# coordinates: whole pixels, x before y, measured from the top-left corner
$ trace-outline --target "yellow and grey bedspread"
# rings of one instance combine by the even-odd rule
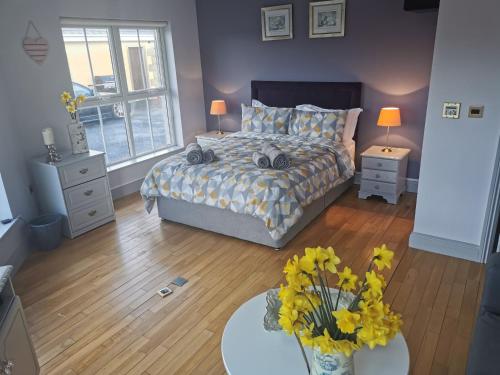
[[[146,202],[146,209],[150,212],[157,197],[164,197],[226,209],[237,213],[251,215],[262,220],[269,231],[271,238],[279,241],[303,214],[303,208],[324,195],[338,184],[354,176],[354,163],[344,145],[324,138],[306,138],[288,135],[259,133],[240,132],[229,136],[211,146],[218,160],[209,164],[190,165],[186,160],[185,152],[167,158],[157,163],[147,175],[141,187],[141,194]],[[253,152],[260,150],[264,141],[273,143],[283,150],[291,158],[291,167],[285,170],[259,169],[252,160]]]

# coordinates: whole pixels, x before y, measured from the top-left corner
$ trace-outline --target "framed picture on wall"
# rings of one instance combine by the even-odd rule
[[[268,41],[289,39],[293,39],[293,27],[292,4],[286,4],[288,5],[283,5],[261,8],[262,38],[263,41]]]
[[[309,38],[315,38],[340,37],[344,37],[345,15],[345,0],[333,0],[329,1],[311,2],[309,6]]]

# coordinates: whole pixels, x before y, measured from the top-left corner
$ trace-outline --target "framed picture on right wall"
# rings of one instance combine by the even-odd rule
[[[315,38],[340,37],[344,37],[345,21],[345,0],[332,0],[330,1],[311,2],[309,6],[309,38]]]

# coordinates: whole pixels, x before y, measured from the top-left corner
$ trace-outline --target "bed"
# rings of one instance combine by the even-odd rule
[[[320,140],[308,141],[289,135],[237,133],[225,138],[214,147],[216,154],[222,156],[218,162],[206,165],[190,166],[183,162],[184,155],[178,154],[155,165],[148,175],[141,189],[141,193],[149,206],[156,200],[160,218],[196,227],[279,249],[283,247],[353,184],[354,164],[349,155],[353,154],[353,145],[332,144]],[[325,108],[356,108],[360,106],[361,83],[251,81],[252,98],[272,107],[282,107],[293,108],[301,104],[310,104]],[[272,142],[291,155],[294,161],[292,168],[285,171],[261,170],[251,165],[251,154],[263,142]],[[214,193],[215,184],[220,191]]]

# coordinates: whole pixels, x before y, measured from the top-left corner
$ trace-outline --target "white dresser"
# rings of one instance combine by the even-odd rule
[[[35,191],[40,209],[44,213],[58,213],[64,216],[63,229],[65,236],[73,238],[115,219],[114,208],[107,175],[104,153],[96,151],[90,151],[89,153],[77,155],[63,154],[63,160],[53,165],[47,164],[45,156],[31,161],[31,170],[33,178]]]
[[[409,150],[405,148],[392,148],[392,152],[382,152],[383,146],[372,146],[361,154],[362,160],[362,167],[361,186],[358,197],[364,199],[372,195],[382,196],[388,203],[394,204],[397,203],[401,194],[406,191],[406,178]]]
[[[202,147],[206,147],[209,146],[215,142],[217,142],[227,136],[234,133],[235,132],[226,132],[226,131],[222,134],[217,134],[217,131],[211,131],[206,133],[202,134],[196,136],[197,143]]]

